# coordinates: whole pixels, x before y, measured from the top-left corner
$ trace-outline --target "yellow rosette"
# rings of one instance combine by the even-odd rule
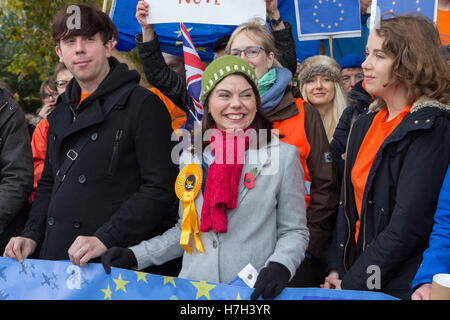
[[[190,236],[192,232],[194,237],[196,249],[200,252],[204,252],[202,244],[198,235],[199,231],[197,216],[194,200],[200,190],[202,183],[202,169],[196,164],[189,164],[182,169],[178,175],[175,185],[175,191],[177,196],[182,202],[183,216],[181,228],[180,244],[187,253],[191,254],[191,249],[189,245]]]

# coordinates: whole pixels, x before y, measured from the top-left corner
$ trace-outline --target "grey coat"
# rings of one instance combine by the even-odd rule
[[[178,277],[220,283],[227,283],[236,277],[238,272],[250,263],[259,271],[271,261],[277,262],[287,267],[293,277],[303,258],[309,241],[309,233],[306,223],[306,216],[303,179],[303,170],[300,164],[298,151],[295,147],[281,142],[277,138],[273,138],[271,144],[258,150],[250,149],[246,152],[246,158],[239,185],[239,195],[236,209],[229,210],[227,214],[228,220],[227,233],[216,233],[212,231],[199,234],[205,253],[200,253],[195,249],[192,235],[191,240],[192,255],[185,253],[179,243],[181,231],[182,213],[180,209],[180,219],[177,224],[162,235],[143,242],[131,248],[138,260],[138,269],[142,269],[150,265],[158,265],[184,254],[182,269]],[[245,174],[257,167],[255,186],[248,190],[243,184]],[[181,168],[192,162],[201,165],[201,160],[184,151],[180,161]],[[195,200],[196,209],[199,223],[203,201],[203,195],[201,190]],[[206,147],[204,155],[210,151]]]

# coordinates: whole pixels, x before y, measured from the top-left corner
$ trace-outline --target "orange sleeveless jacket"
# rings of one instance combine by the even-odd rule
[[[156,88],[148,88],[151,92],[155,93],[162,101],[165,104],[168,111],[172,120],[172,129],[175,131],[180,128],[183,127],[186,121],[187,117],[186,118],[186,113],[177,106],[167,97],[159,90]]]
[[[287,143],[296,146],[299,152],[301,165],[304,170],[304,180],[306,197],[305,198],[307,208],[311,200],[310,190],[311,188],[311,180],[308,167],[307,166],[307,160],[311,148],[306,136],[305,127],[305,113],[303,105],[304,100],[300,98],[296,98],[295,100],[299,113],[290,118],[278,121],[274,121],[273,129],[278,129],[280,136],[285,136],[279,140]]]

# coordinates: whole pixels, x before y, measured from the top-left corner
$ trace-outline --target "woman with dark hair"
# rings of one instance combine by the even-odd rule
[[[404,299],[411,297],[410,284],[421,262],[422,253],[428,245],[428,239],[431,232],[440,188],[450,161],[450,73],[440,46],[439,35],[434,24],[421,15],[413,16],[396,16],[381,21],[379,27],[374,29],[369,36],[366,48],[366,59],[363,64],[365,88],[369,94],[375,96],[375,100],[369,107],[368,113],[361,115],[352,127],[347,145],[345,174],[343,180],[337,225],[336,255],[330,269],[334,269],[326,279],[323,287],[330,288],[360,290],[374,289]]]
[[[300,97],[294,98],[292,88],[289,84],[292,78],[292,73],[281,65],[276,58],[276,47],[273,37],[262,21],[254,19],[237,27],[231,36],[226,49],[228,53],[245,59],[255,71],[257,78],[257,84],[261,94],[261,110],[267,118],[271,120],[278,131],[283,142],[296,146],[300,155],[300,160],[304,173],[304,184],[305,184],[308,227],[310,232],[310,240],[304,262],[291,282],[289,286],[300,287],[318,287],[324,276],[322,257],[331,240],[339,194],[329,144],[319,112],[312,106]]]
[[[259,272],[252,298],[273,299],[280,293],[294,275],[304,257],[309,237],[305,213],[305,193],[303,183],[303,172],[296,147],[281,142],[274,134],[268,142],[264,137],[271,134],[271,123],[260,112],[258,107],[261,102],[253,69],[245,60],[227,55],[213,61],[204,72],[202,79],[202,103],[204,103],[203,132],[212,134],[208,145],[198,152],[184,151],[180,160],[180,171],[175,188],[180,201],[180,221],[164,234],[127,249],[117,247],[109,249],[102,260],[108,274],[111,266],[142,269],[150,265],[156,265],[183,255],[183,263],[179,277],[227,284],[234,279],[240,271],[250,263]]]

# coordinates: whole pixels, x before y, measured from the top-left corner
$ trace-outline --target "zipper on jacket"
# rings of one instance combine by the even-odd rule
[[[114,140],[113,149],[113,151],[109,168],[108,173],[109,175],[113,175],[117,165],[119,149],[120,141],[122,137],[123,131],[122,129],[118,129],[116,132]]]
[[[72,117],[72,121],[75,121],[77,117],[76,113],[73,109],[73,106],[71,105],[69,105],[69,109],[71,110],[73,116]]]
[[[8,101],[4,101],[6,102],[0,107],[0,111],[4,109],[8,104]]]
[[[347,273],[348,270],[346,264],[346,253],[350,239],[350,222],[348,216],[347,209],[346,211],[347,196],[346,187],[347,165],[347,157],[348,145],[353,127],[354,121],[351,125],[347,139],[345,154],[346,154],[344,165],[343,185],[344,191],[344,199],[343,205],[344,215],[346,219],[347,223],[347,240],[345,246],[344,245],[343,262],[344,269]]]

